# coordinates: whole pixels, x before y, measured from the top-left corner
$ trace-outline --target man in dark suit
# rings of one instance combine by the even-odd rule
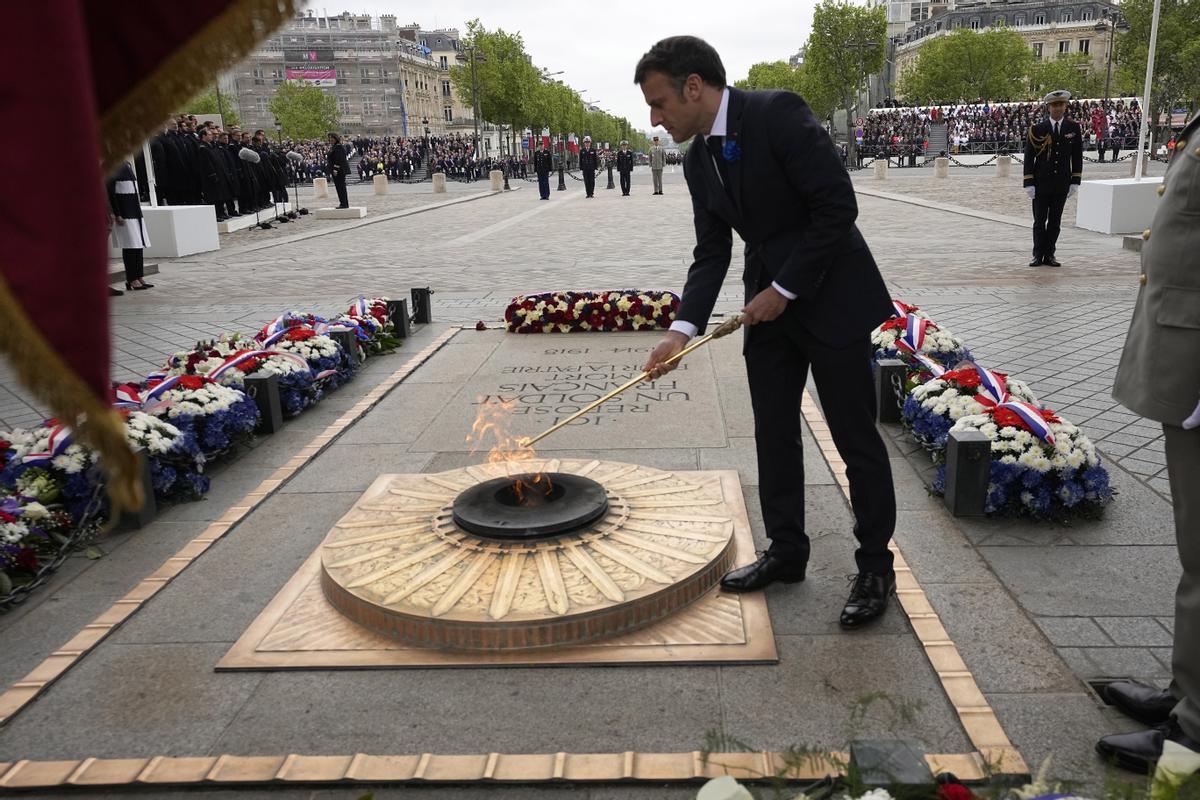
[[[634,164],[634,159],[633,154],[629,149],[629,145],[627,140],[622,140],[620,144],[620,148],[616,156],[616,167],[619,174],[621,191],[623,196],[629,196],[631,187],[631,174]]]
[[[339,135],[331,132],[327,135],[330,147],[327,156],[326,171],[333,177],[339,202],[338,208],[349,208],[346,180],[350,170],[347,156]]]
[[[534,163],[535,171],[537,176],[540,196],[542,200],[548,200],[550,195],[549,176],[552,169],[552,164],[553,160],[544,143],[540,143],[534,157]]]
[[[840,621],[845,628],[858,627],[882,615],[896,584],[889,544],[895,524],[895,499],[888,454],[876,427],[869,333],[892,314],[889,294],[855,222],[857,211],[854,189],[829,137],[801,98],[787,92],[746,92],[726,87],[724,68],[716,51],[703,40],[682,35],[660,41],[640,60],[634,77],[651,109],[650,124],[664,127],[676,142],[697,136],[684,158],[685,176],[691,194],[697,241],[675,324],[651,354],[645,367],[657,378],[672,368],[663,365],[706,325],[730,265],[733,229],[746,241],[744,280],[748,301],[743,310],[746,361],[755,423],[761,502],[770,548],[753,564],[725,575],[721,586],[728,591],[754,591],[777,581],[796,582],[804,580],[810,547],[805,529],[800,399],[811,369],[834,442],[847,466],[859,571]]]
[[[1082,143],[1083,133],[1079,124],[1065,117],[1071,93],[1062,90],[1049,93],[1044,99],[1050,118],[1029,127],[1024,148],[1024,188],[1033,205],[1033,258],[1029,266],[1061,266],[1054,256],[1060,230],[1061,217],[1066,200],[1078,191],[1082,173],[1083,155]]]

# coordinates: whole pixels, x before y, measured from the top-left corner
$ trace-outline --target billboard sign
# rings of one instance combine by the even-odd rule
[[[327,48],[320,49],[294,50],[284,50],[285,79],[299,81],[321,87],[332,87],[337,85],[336,70],[334,66],[334,50]]]

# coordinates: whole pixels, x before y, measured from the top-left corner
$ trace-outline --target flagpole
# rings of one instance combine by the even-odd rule
[[[1139,137],[1134,176],[1135,182],[1140,182],[1143,176],[1143,151],[1146,141],[1149,123],[1150,98],[1156,49],[1156,44],[1161,8],[1161,0],[1154,0],[1152,22],[1147,59],[1147,64],[1142,101],[1142,123],[1139,130]]]

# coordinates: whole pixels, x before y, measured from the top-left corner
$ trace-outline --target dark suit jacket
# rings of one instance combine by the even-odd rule
[[[797,296],[778,321],[793,337],[811,338],[831,347],[847,346],[866,337],[870,331],[892,315],[890,296],[866,243],[855,224],[857,206],[853,185],[830,138],[800,97],[783,91],[753,92],[729,90],[727,150],[735,142],[741,155],[726,160],[730,186],[727,194],[703,136],[695,138],[685,157],[685,175],[692,198],[697,241],[678,316],[704,330],[729,268],[734,228],[746,243],[743,279],[748,300],[774,281]],[[748,343],[755,333],[749,328]]]
[[[627,173],[631,173],[634,165],[634,157],[632,151],[622,151],[618,150],[616,154],[616,167],[618,171],[623,174]]]
[[[344,177],[348,176],[350,169],[344,145],[332,145],[329,150],[327,156],[326,169],[331,176]]]
[[[1080,185],[1083,165],[1083,133],[1079,124],[1065,117],[1061,122],[1058,136],[1054,136],[1051,120],[1047,119],[1029,127],[1024,148],[1023,183],[1025,187],[1034,186],[1038,193],[1053,194],[1066,194],[1072,184]]]

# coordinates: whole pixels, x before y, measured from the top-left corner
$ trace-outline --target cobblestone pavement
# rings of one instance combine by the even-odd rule
[[[930,170],[877,183],[865,172],[853,178],[860,193],[860,225],[896,297],[917,303],[967,342],[982,363],[1024,377],[1045,402],[1089,432],[1107,459],[1122,492],[1104,526],[1077,529],[1002,523],[963,524],[964,535],[1025,611],[1079,678],[1131,675],[1162,681],[1169,675],[1171,594],[1177,574],[1161,430],[1116,405],[1109,392],[1137,290],[1138,255],[1122,249],[1120,238],[1065,226],[1058,254],[1065,266],[1055,270],[1027,268],[1030,236],[1018,177],[998,187],[990,169],[952,169],[950,179],[935,182]],[[338,311],[360,292],[404,296],[414,286],[434,287],[434,316],[441,322],[498,324],[505,304],[515,293],[560,288],[681,288],[694,242],[689,203],[681,172],[667,172],[665,196],[651,196],[649,171],[638,169],[631,198],[600,188],[594,199],[585,199],[577,181],[542,203],[533,184],[515,181],[516,191],[494,195],[459,186],[437,198],[414,186],[376,200],[367,187],[353,189],[352,203],[368,202],[371,224],[299,222],[269,242],[247,233],[216,252],[160,262],[155,289],[113,299],[113,370],[119,378],[139,377],[160,364],[167,353],[222,332],[252,331],[287,308]],[[0,373],[0,428],[32,423],[41,416],[5,370]],[[732,269],[717,311],[735,311],[742,303],[738,268]],[[373,222],[381,214],[396,214],[446,200],[462,202]],[[1071,201],[1063,221],[1074,220]]]

